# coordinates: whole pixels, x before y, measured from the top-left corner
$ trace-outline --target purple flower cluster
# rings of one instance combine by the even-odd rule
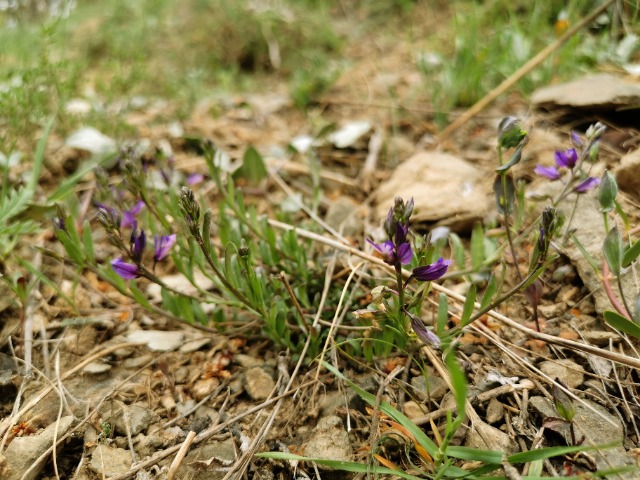
[[[384,223],[384,229],[389,239],[381,243],[376,243],[369,239],[365,240],[371,245],[387,264],[400,268],[412,262],[413,254],[412,248],[407,237],[409,232],[410,218],[414,208],[413,198],[405,203],[402,198],[396,197],[394,206],[389,211]],[[421,281],[430,281],[438,279],[446,273],[451,261],[440,258],[434,263],[414,268],[411,277]]]
[[[142,264],[144,251],[147,243],[147,238],[144,229],[138,230],[138,223],[136,218],[145,205],[141,199],[131,208],[123,212],[121,221],[119,212],[114,208],[100,202],[96,202],[96,206],[101,210],[106,217],[112,220],[113,226],[119,233],[121,227],[131,228],[130,242],[130,247],[127,251],[126,246],[122,246],[133,263],[126,262],[121,256],[111,261],[112,268],[119,276],[126,280],[130,280],[142,276]],[[176,234],[166,235],[156,235],[154,237],[154,248],[153,267],[168,255],[176,240]],[[120,234],[117,235],[121,238]]]
[[[142,257],[146,244],[146,238],[143,229],[139,234],[135,231],[132,232],[131,241],[131,258],[134,263],[129,263],[123,260],[122,257],[112,260],[111,264],[114,271],[121,277],[126,280],[137,278],[141,276],[141,271],[140,266],[142,262]],[[166,257],[176,241],[176,233],[169,235],[155,235],[154,240],[154,269],[156,263]]]
[[[534,170],[535,173],[550,179],[553,181],[561,179],[562,175],[561,169],[569,170],[573,170],[578,162],[578,154],[575,148],[571,148],[564,151],[556,151],[554,157],[555,165],[548,167],[538,164]],[[600,178],[588,177],[575,186],[573,190],[578,193],[584,193],[596,187],[600,182]],[[580,137],[574,132],[572,135],[572,142],[579,147],[582,143]]]

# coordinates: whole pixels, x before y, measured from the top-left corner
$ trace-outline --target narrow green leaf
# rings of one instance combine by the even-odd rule
[[[215,252],[212,251],[211,244],[211,233],[210,229],[211,227],[212,213],[211,209],[207,209],[203,216],[202,235],[205,250],[213,257]]]
[[[624,254],[622,238],[618,229],[615,225],[608,233],[605,239],[603,249],[604,256],[611,271],[615,276],[620,276]]]
[[[510,158],[508,162],[501,166],[496,169],[496,172],[501,173],[499,174],[505,173],[513,166],[520,162],[524,145],[520,145],[515,151]]]
[[[278,460],[293,460],[311,462],[327,466],[340,471],[379,475],[380,474],[386,474],[395,476],[409,480],[422,480],[424,477],[417,477],[400,470],[393,470],[388,468],[375,465],[364,464],[352,462],[306,457],[289,453],[281,452],[269,452],[256,454],[257,457],[268,458]]]
[[[482,225],[480,223],[476,223],[473,228],[471,236],[470,245],[470,250],[472,265],[473,270],[476,271],[480,270],[483,264],[485,258],[484,237],[484,233]]]
[[[246,151],[243,157],[243,162],[242,166],[234,175],[234,177],[242,177],[251,182],[258,182],[266,177],[268,173],[263,159],[259,152],[254,147],[250,146]]]
[[[92,231],[88,220],[85,220],[83,227],[83,241],[85,253],[87,259],[90,264],[95,264],[94,245],[92,235]]]
[[[436,457],[439,453],[439,449],[432,440],[427,437],[423,430],[414,424],[411,420],[388,403],[383,401],[379,404],[380,411],[387,415],[407,429],[411,433],[421,446],[425,448],[432,457]],[[360,397],[372,406],[377,403],[375,395],[367,392],[357,385],[348,379],[339,371],[327,362],[323,361],[322,365],[339,378],[346,382]]]
[[[452,457],[457,458],[462,460],[483,462],[489,464],[500,465],[502,461],[503,452],[488,450],[475,449],[475,448],[459,446],[449,446],[447,449],[446,454]]]
[[[448,300],[445,294],[441,293],[439,297],[438,307],[437,314],[437,334],[442,337],[445,333],[446,325],[448,321]]]
[[[465,250],[461,240],[459,236],[454,233],[450,233],[449,237],[451,244],[451,248],[453,252],[453,257],[457,266],[460,270],[464,269],[465,265]]]
[[[576,246],[579,250],[581,254],[589,264],[594,271],[599,275],[600,269],[598,264],[592,256],[587,251],[582,244],[575,235],[571,232],[570,237]]]
[[[624,268],[628,267],[631,263],[637,259],[640,254],[640,240],[637,240],[634,244],[629,247],[624,253],[622,261],[622,265]]]
[[[466,297],[461,316],[461,325],[465,326],[471,317],[475,306],[476,296],[476,285],[471,285]]]
[[[132,280],[129,285],[129,290],[137,303],[141,306],[145,308],[150,310],[152,308],[149,301],[145,295],[137,286],[135,280]]]
[[[605,321],[612,327],[623,332],[633,336],[640,339],[640,325],[632,321],[615,311],[610,310],[606,310],[603,314]]]
[[[509,175],[501,176],[503,175],[497,175],[494,181],[493,187],[497,210],[499,214],[512,213],[515,208],[515,185],[512,177]]]
[[[515,464],[531,462],[574,453],[592,450],[599,450],[599,451],[614,447],[619,446],[621,442],[612,442],[607,444],[594,446],[586,445],[569,446],[549,447],[532,450],[524,452],[520,452],[509,456],[508,459],[509,463]]]
[[[481,310],[487,307],[491,302],[496,292],[497,288],[497,278],[493,274],[488,283],[480,303],[481,303]]]
[[[458,364],[455,356],[455,352],[452,348],[446,355],[445,360],[450,375],[457,407],[457,415],[461,416],[465,416],[466,403],[467,381],[463,371]]]

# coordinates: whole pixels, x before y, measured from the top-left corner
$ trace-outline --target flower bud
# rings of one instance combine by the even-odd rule
[[[618,187],[615,178],[607,169],[603,175],[600,183],[599,194],[599,201],[603,212],[607,212],[612,211],[615,207],[615,201],[618,191]]]
[[[517,117],[509,116],[502,119],[498,127],[498,142],[501,147],[506,148],[510,148],[518,146],[520,143],[528,134],[525,130],[523,130],[521,121]]]

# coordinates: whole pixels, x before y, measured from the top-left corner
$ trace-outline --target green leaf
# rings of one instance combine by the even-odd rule
[[[234,173],[234,178],[241,177],[246,179],[251,182],[256,183],[265,178],[268,173],[263,159],[259,152],[254,147],[250,146],[244,153],[242,166]]]
[[[480,308],[481,310],[485,308],[490,304],[497,289],[497,278],[493,274],[489,281],[482,298]]]
[[[628,267],[631,263],[637,259],[640,254],[640,240],[637,240],[634,244],[629,247],[624,253],[622,261],[622,265],[624,268]]]
[[[622,238],[618,229],[615,225],[607,235],[604,242],[603,252],[608,265],[611,271],[615,276],[619,276],[621,272],[624,253]]]
[[[470,245],[470,250],[472,265],[473,270],[476,271],[480,270],[483,264],[485,257],[484,234],[483,228],[480,223],[476,223],[473,228],[471,236]]]
[[[448,318],[448,300],[445,294],[441,293],[439,297],[438,307],[437,314],[437,334],[442,337],[444,335]]]
[[[475,307],[476,293],[476,286],[472,284],[467,294],[463,308],[461,316],[461,325],[465,327],[471,316]]]
[[[522,155],[522,151],[525,145],[520,145],[514,152],[507,163],[496,169],[496,171],[501,175],[505,173],[513,166],[520,162]]]
[[[396,409],[391,406],[388,402],[382,401],[379,405],[380,411],[402,425],[413,435],[416,440],[432,457],[436,457],[439,453],[439,449],[433,441],[427,437],[423,430],[417,426],[407,417]],[[372,406],[376,405],[377,401],[375,395],[367,392],[353,382],[348,379],[339,371],[334,367],[325,361],[322,361],[323,366],[336,376],[344,381],[364,400]]]
[[[464,269],[465,265],[465,250],[461,240],[459,236],[454,233],[450,233],[449,238],[452,245],[451,248],[453,252],[453,257],[455,260],[456,264],[460,270]]]
[[[475,449],[475,448],[459,446],[448,446],[446,454],[462,460],[483,462],[489,464],[501,465],[503,452],[488,450]]]
[[[83,241],[85,253],[87,259],[90,264],[95,264],[94,245],[92,235],[92,231],[88,220],[85,220],[83,227]]]
[[[465,415],[467,384],[466,378],[455,357],[455,352],[452,348],[446,355],[445,360],[450,375],[457,407],[457,415],[461,416]]]
[[[508,212],[510,213],[515,210],[516,191],[516,186],[511,175],[507,175],[497,175],[493,183],[493,192],[496,198],[496,208],[501,215],[502,215]]]
[[[135,280],[132,280],[129,285],[129,289],[136,302],[143,307],[149,310],[152,308],[150,303],[145,295],[137,286]]]
[[[603,314],[605,321],[612,327],[623,332],[633,336],[640,339],[640,325],[632,321],[615,311],[607,310]]]
[[[618,187],[615,179],[611,173],[607,170],[605,170],[600,183],[599,192],[599,200],[602,212],[611,212],[615,207],[615,201],[618,191]]]
[[[609,448],[615,447],[620,445],[620,442],[612,442],[607,444],[595,446],[586,445],[570,446],[548,447],[513,454],[508,457],[509,464],[517,464],[531,462],[574,453],[592,450],[603,450]]]
[[[210,232],[211,225],[212,213],[211,209],[207,209],[203,216],[202,235],[204,247],[207,252],[212,256],[214,256],[214,252],[212,252],[211,243],[211,230]]]
[[[598,264],[592,256],[587,251],[582,244],[575,235],[571,232],[570,237],[582,255],[589,264],[595,273],[599,274],[600,268]]]
[[[340,471],[361,473],[378,475],[381,474],[386,474],[395,476],[409,480],[423,480],[423,477],[417,477],[400,470],[393,470],[388,468],[375,465],[364,464],[352,462],[306,457],[289,453],[279,452],[269,452],[265,453],[260,453],[256,454],[257,457],[268,458],[278,460],[293,460],[311,462],[327,466]]]

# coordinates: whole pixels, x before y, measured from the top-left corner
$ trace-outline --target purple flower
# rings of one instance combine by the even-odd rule
[[[200,183],[204,180],[204,176],[202,174],[196,173],[192,173],[194,174],[191,174],[187,177],[186,182],[189,186],[193,186],[198,184]]]
[[[583,144],[583,142],[581,138],[577,132],[576,131],[572,131],[571,134],[571,140],[574,146],[577,147],[581,147]]]
[[[387,240],[385,243],[377,244],[369,239],[365,240],[372,245],[375,250],[380,254],[385,263],[391,265],[395,265],[397,260],[403,265],[410,263],[412,259],[412,254],[411,245],[408,243],[402,243],[397,248],[392,240]]]
[[[564,152],[560,151],[555,151],[555,161],[557,166],[561,168],[565,168],[572,169],[576,165],[578,158],[575,148],[570,148]]]
[[[154,263],[159,261],[166,257],[176,241],[176,234],[166,235],[160,236],[156,234],[154,238],[154,246],[155,250],[154,259]]]
[[[131,264],[123,261],[121,257],[111,261],[112,269],[122,278],[126,280],[130,280],[139,277],[139,273],[137,265]]]
[[[123,212],[123,219],[121,225],[123,227],[129,227],[133,226],[137,216],[145,205],[141,199],[130,209]]]
[[[432,331],[426,327],[421,319],[411,314],[405,310],[405,314],[407,314],[411,321],[411,325],[413,330],[417,336],[423,343],[431,345],[436,348],[440,347],[441,342],[440,338]]]
[[[411,261],[413,256],[411,246],[410,244],[405,242],[401,244],[397,247],[397,257],[399,261],[402,265],[408,265]]]
[[[412,275],[415,278],[420,281],[432,281],[437,279],[443,276],[446,272],[450,264],[452,263],[451,260],[444,260],[441,256],[436,262],[428,265],[414,268]]]
[[[146,237],[143,229],[138,235],[135,226],[132,232],[131,236],[132,250],[132,259],[138,264],[141,262],[143,253],[146,245]]]
[[[538,164],[533,171],[537,174],[548,178],[552,180],[560,180],[561,176],[558,170],[555,166],[547,167]]]
[[[589,177],[574,187],[574,191],[578,193],[584,193],[594,188],[600,184],[600,178]]]

